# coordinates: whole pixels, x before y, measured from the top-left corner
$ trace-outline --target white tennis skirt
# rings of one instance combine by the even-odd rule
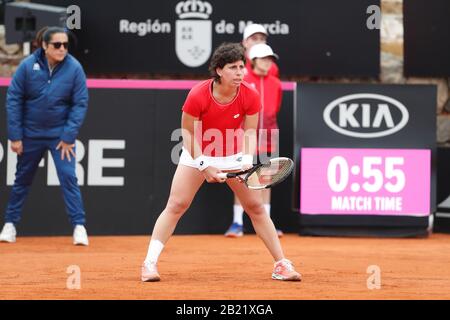
[[[237,161],[238,158],[242,158],[242,153],[237,153],[237,154],[225,157],[211,157],[205,156],[210,166],[217,168],[217,169],[226,171],[228,170],[232,171],[241,170],[242,166],[242,159],[239,161]],[[183,147],[179,163],[186,166],[197,168],[197,165],[195,161],[191,156],[189,152]]]

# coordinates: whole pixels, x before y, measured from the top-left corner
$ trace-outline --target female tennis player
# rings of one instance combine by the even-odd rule
[[[273,257],[275,262],[272,278],[277,280],[300,281],[302,276],[295,270],[292,263],[285,258],[273,223],[265,211],[260,195],[254,194],[261,191],[250,190],[237,179],[226,179],[218,175],[226,171],[246,169],[251,167],[256,146],[256,131],[258,123],[258,114],[260,107],[260,98],[256,90],[243,81],[245,64],[245,52],[243,46],[237,43],[224,43],[217,48],[213,54],[209,68],[213,78],[202,82],[192,88],[182,108],[183,150],[173,179],[169,198],[165,208],[156,221],[149,246],[148,253],[141,270],[141,281],[160,281],[160,276],[157,270],[158,259],[166,243],[174,231],[179,220],[191,204],[195,195],[205,180],[210,183],[226,183],[239,198],[250,218],[257,234],[261,238]],[[239,132],[242,132],[242,146],[238,146]]]

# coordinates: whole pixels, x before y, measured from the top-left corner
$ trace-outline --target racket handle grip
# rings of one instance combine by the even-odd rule
[[[219,173],[216,175],[220,178],[224,179],[228,178],[228,174],[226,173]]]

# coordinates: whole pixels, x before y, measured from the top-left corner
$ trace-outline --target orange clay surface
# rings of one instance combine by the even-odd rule
[[[291,259],[303,276],[303,282],[283,282],[271,280],[272,259],[261,240],[254,235],[248,235],[235,240],[216,235],[172,236],[160,258],[159,270],[163,281],[155,283],[141,283],[140,278],[140,266],[147,252],[149,236],[128,236],[90,237],[90,247],[76,247],[71,244],[71,237],[19,237],[15,244],[0,243],[0,275],[1,299],[165,299],[169,300],[214,299],[270,300],[283,299],[289,300],[306,299],[450,299],[450,235],[434,234],[427,238],[406,239],[349,238],[304,237],[292,234],[281,239],[286,256]],[[381,289],[369,290],[367,283],[372,274],[367,272],[368,266],[378,266],[380,270]],[[75,265],[80,268],[81,289],[67,289],[67,283],[75,276],[67,273],[68,268]]]

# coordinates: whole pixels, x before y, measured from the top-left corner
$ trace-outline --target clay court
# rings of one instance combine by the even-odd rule
[[[3,299],[117,299],[182,300],[186,299],[249,300],[266,299],[270,300],[333,299],[450,299],[450,276],[448,269],[450,262],[450,235],[434,234],[427,238],[401,239],[301,237],[292,233],[281,239],[286,254],[294,263],[303,276],[303,282],[289,283],[271,280],[272,261],[262,242],[253,234],[236,239],[227,239],[220,235],[174,236],[168,243],[159,264],[162,281],[157,283],[141,283],[140,278],[140,265],[146,254],[149,236],[90,237],[90,247],[76,247],[71,244],[72,237],[20,237],[15,244],[0,243],[0,280]],[[72,265],[80,266],[81,273],[81,289],[69,290],[66,285],[68,277],[67,268]],[[367,279],[372,275],[367,273],[367,267],[377,265],[381,271],[381,289],[367,289]]]

